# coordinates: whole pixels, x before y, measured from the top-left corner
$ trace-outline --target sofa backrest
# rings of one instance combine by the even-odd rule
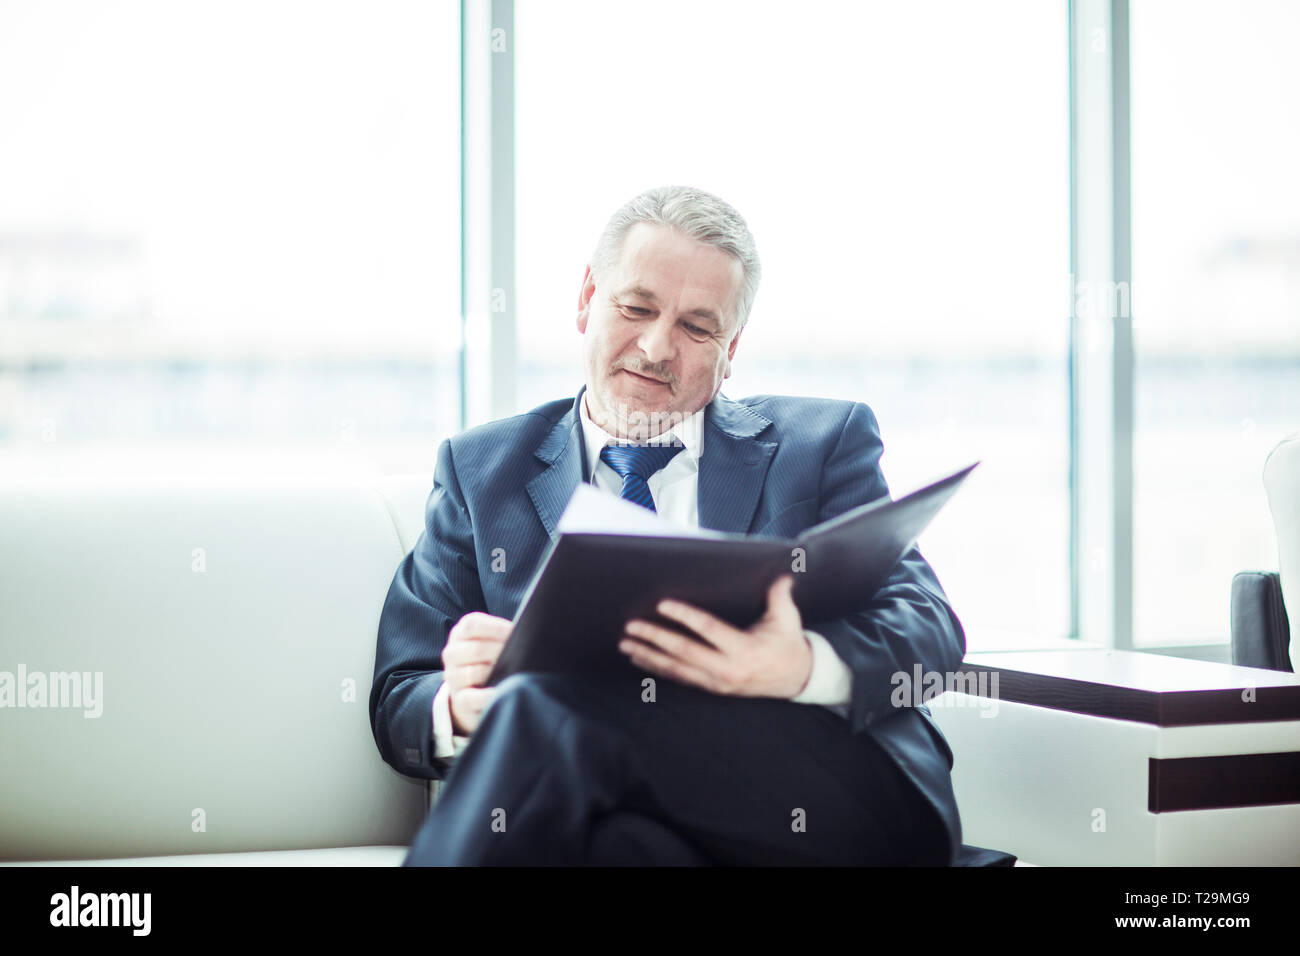
[[[13,860],[117,857],[410,843],[426,809],[426,787],[383,764],[369,728],[368,708],[378,620],[389,582],[418,531],[431,481],[427,476],[374,480],[187,478],[10,481],[0,484],[0,827],[0,858]]]
[[[1289,436],[1276,446],[1265,461],[1263,479],[1276,533],[1279,575],[1284,605],[1288,618],[1290,634],[1290,658],[1293,669],[1300,670],[1300,432]]]

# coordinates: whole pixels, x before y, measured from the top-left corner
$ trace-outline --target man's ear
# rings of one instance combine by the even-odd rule
[[[743,325],[733,337],[728,347],[727,356],[727,366],[724,374],[724,378],[728,378],[731,373],[731,363],[738,345],[743,328]]]
[[[585,270],[582,287],[579,294],[577,319],[576,321],[578,332],[585,334],[591,306],[591,300],[595,292],[596,284],[590,265]]]

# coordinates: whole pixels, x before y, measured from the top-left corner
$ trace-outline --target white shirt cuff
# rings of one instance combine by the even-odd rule
[[[798,703],[816,704],[845,709],[851,700],[852,684],[852,672],[827,641],[818,633],[808,630],[803,630],[812,648],[813,662],[807,686],[791,700]]]
[[[442,759],[454,757],[468,745],[469,737],[454,734],[450,708],[450,697],[448,685],[444,682],[436,693],[432,704],[432,731],[434,746],[434,757]]]

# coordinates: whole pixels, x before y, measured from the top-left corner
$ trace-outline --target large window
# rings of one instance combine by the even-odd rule
[[[1069,630],[1068,322],[1069,290],[1068,42],[1065,4],[1045,2],[870,4],[819,1],[798,5],[670,0],[652,5],[568,1],[517,5],[517,122],[520,409],[576,392],[582,381],[576,304],[585,265],[607,217],[628,198],[651,186],[680,182],[716,192],[747,217],[766,273],[723,394],[789,393],[865,401],[877,413],[885,446],[883,469],[896,494],[977,458],[984,464],[919,541],[965,622],[971,649],[1064,636]]]
[[[1300,8],[1286,0],[1153,0],[844,2],[517,0],[509,30],[475,32],[491,16],[510,24],[512,5],[484,0],[338,2],[11,0],[0,7],[0,469],[34,474],[238,470],[431,472],[438,440],[468,421],[485,391],[507,406],[512,369],[516,411],[577,392],[583,377],[575,313],[584,266],[610,213],[650,185],[691,184],[720,194],[748,218],[766,273],[724,394],[789,393],[865,401],[876,411],[885,445],[884,472],[896,494],[977,458],[984,464],[919,541],[966,624],[970,649],[1024,646],[1071,634],[1154,649],[1227,641],[1229,580],[1237,570],[1276,567],[1276,547],[1259,476],[1267,450],[1300,425],[1300,70],[1287,44],[1300,30]],[[1124,272],[1131,199],[1131,322],[1078,339],[1074,266]],[[1127,355],[1134,355],[1131,475]],[[491,362],[475,356],[490,328]]]
[[[1233,3],[1133,1],[1132,10],[1133,329],[1136,364],[1134,555],[1134,635],[1137,646],[1227,641],[1230,580],[1237,570],[1277,568],[1276,540],[1260,480],[1265,457],[1283,436],[1300,428],[1300,176],[1299,63],[1292,48],[1300,29],[1300,5],[1284,0]]]
[[[93,473],[242,469],[432,471],[436,437],[454,431],[459,419],[458,9],[455,3],[383,0],[373,3],[8,0],[0,11],[0,470]]]

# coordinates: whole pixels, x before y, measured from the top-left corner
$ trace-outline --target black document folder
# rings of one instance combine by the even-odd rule
[[[558,535],[522,602],[511,633],[487,682],[490,686],[517,672],[606,673],[632,667],[617,648],[627,621],[635,616],[680,631],[680,627],[653,610],[660,599],[671,598],[695,605],[740,628],[747,628],[765,612],[767,588],[782,574],[794,573],[793,598],[806,625],[866,609],[894,567],[979,461],[901,498],[882,497],[813,527],[794,540],[677,527],[644,508],[584,484],[577,487],[558,526]]]

